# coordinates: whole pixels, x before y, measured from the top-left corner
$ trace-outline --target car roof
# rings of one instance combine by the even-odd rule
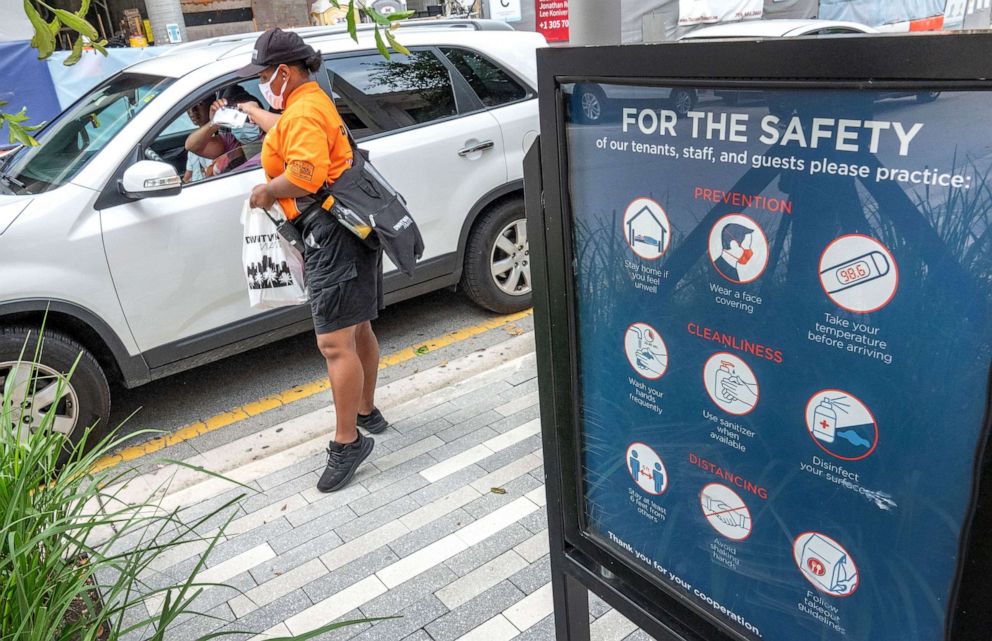
[[[847,29],[853,32],[864,33],[876,33],[875,29],[859,23],[853,22],[826,20],[770,19],[768,20],[752,20],[722,24],[699,28],[682,36],[680,40],[719,38],[766,37],[794,37],[804,35],[811,31],[816,31],[824,29]]]
[[[182,45],[157,57],[140,61],[127,68],[129,72],[178,78],[209,64],[235,60],[241,64],[219,65],[233,69],[250,63],[250,55],[260,32],[215,38]],[[538,34],[507,29],[505,23],[488,20],[445,20],[441,21],[413,21],[409,24],[403,24],[394,31],[398,41],[406,46],[445,45],[459,45],[479,49],[486,49],[510,39],[520,41],[520,45],[537,37],[542,47],[545,40]],[[357,44],[344,27],[307,27],[293,30],[301,34],[306,42],[324,54],[377,48],[372,25],[360,25]]]

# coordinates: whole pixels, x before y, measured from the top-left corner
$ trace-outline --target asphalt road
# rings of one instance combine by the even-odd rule
[[[121,435],[144,430],[160,430],[169,432],[276,393],[327,377],[324,362],[316,348],[312,332],[306,333],[130,390],[120,387],[112,388],[113,405],[110,426],[123,425]],[[373,325],[384,356],[499,316],[476,306],[462,294],[444,290],[388,307]],[[380,385],[504,340],[529,329],[532,324],[530,317],[380,370]],[[256,430],[313,410],[330,402],[330,391],[292,403],[224,430]]]

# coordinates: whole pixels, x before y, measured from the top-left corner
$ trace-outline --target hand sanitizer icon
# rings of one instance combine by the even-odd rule
[[[725,361],[721,361],[719,369],[716,372],[714,378],[715,383],[714,390],[719,397],[726,402],[730,403],[734,401],[734,397],[728,395],[724,386],[722,385],[723,381],[734,376],[734,372],[732,368],[732,363]]]
[[[834,443],[836,436],[837,421],[838,419],[836,410],[846,413],[845,409],[848,405],[841,402],[845,397],[829,398],[824,397],[816,407],[814,411],[812,433],[818,439],[826,443]]]

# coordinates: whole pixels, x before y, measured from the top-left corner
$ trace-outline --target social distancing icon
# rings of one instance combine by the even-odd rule
[[[740,213],[721,217],[711,229],[708,242],[708,250],[709,256],[717,272],[726,279],[734,283],[741,284],[752,282],[761,276],[767,266],[769,255],[769,248],[767,239],[760,227],[753,219]]]
[[[700,494],[700,504],[705,518],[714,529],[726,538],[737,541],[745,540],[750,534],[752,529],[752,518],[748,507],[737,493],[725,485],[714,483],[704,487]]]
[[[878,428],[875,418],[867,406],[859,399],[849,392],[835,389],[826,389],[817,392],[807,402],[805,416],[807,429],[817,446],[833,456],[844,460],[853,461],[864,459],[874,452],[878,442]]]
[[[857,567],[852,557],[842,545],[832,538],[824,534],[816,532],[806,532],[796,538],[793,547],[794,559],[802,574],[816,589],[831,596],[844,597],[849,596],[857,590],[860,580]]]
[[[661,336],[656,329],[645,323],[638,322],[629,326],[624,336],[624,346],[627,359],[636,372],[645,378],[653,380],[660,378],[668,368],[668,353],[667,346]]]
[[[623,231],[627,243],[634,253],[643,259],[654,260],[659,258],[667,251],[671,238],[671,229],[670,222],[664,210],[659,203],[649,198],[641,198],[634,199],[626,208],[623,220]]]
[[[646,444],[639,442],[634,442],[626,449],[626,465],[632,479],[639,488],[650,495],[661,495],[667,490],[669,483],[669,478],[667,470],[663,461],[656,451]]]
[[[704,385],[712,401],[721,409],[731,414],[738,415],[748,414],[754,409],[758,401],[760,392],[757,380],[753,371],[740,357],[722,351],[710,357],[705,364],[703,370]]]
[[[894,258],[889,250],[876,239],[858,233],[839,237],[830,243],[823,252],[819,265],[819,279],[826,294],[834,303],[846,310],[859,313],[867,313],[879,310],[891,301],[898,288],[898,269]]]

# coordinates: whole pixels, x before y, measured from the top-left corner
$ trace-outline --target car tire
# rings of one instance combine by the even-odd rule
[[[466,247],[465,260],[461,286],[472,301],[489,310],[499,313],[513,313],[529,308],[532,300],[530,269],[529,246],[526,236],[526,220],[523,200],[513,199],[498,204],[482,214],[473,227]]]
[[[608,104],[605,94],[599,86],[592,84],[577,84],[575,90],[575,94],[573,99],[574,111],[574,120],[580,123],[589,124],[596,124],[602,122],[607,115]]]
[[[680,118],[684,118],[690,110],[694,107],[696,100],[695,94],[692,90],[683,88],[675,88],[669,99],[672,109]]]
[[[916,94],[916,99],[918,103],[924,104],[933,102],[937,99],[941,92],[937,91],[929,91]]]
[[[77,444],[88,427],[93,427],[87,439],[88,446],[94,445],[107,430],[110,411],[110,394],[108,382],[102,368],[90,352],[70,338],[56,331],[46,330],[43,335],[42,351],[33,378],[35,393],[29,402],[41,396],[48,387],[56,385],[59,376],[67,376],[71,370],[72,375],[63,388],[61,397],[42,407],[25,407],[28,411],[21,414],[26,425],[37,425],[40,418],[54,407],[56,412],[55,429],[66,434],[70,443]],[[10,373],[19,360],[30,361],[34,358],[39,331],[32,327],[0,328],[0,393]],[[71,448],[67,447],[60,460],[64,464]],[[12,429],[14,425],[2,425],[1,429]]]

